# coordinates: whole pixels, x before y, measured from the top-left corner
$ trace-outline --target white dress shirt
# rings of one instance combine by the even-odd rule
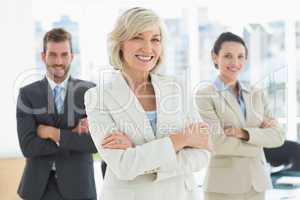
[[[64,100],[66,95],[67,83],[69,78],[69,74],[64,81],[58,84],[56,83],[50,78],[49,77],[47,74],[46,77],[50,86],[50,87],[52,91],[53,96],[54,94],[54,89],[56,86],[60,86],[60,87],[64,88],[61,93],[61,97],[64,102]],[[54,170],[56,170],[55,161],[54,161],[52,165],[52,170],[56,171]],[[60,137],[60,129],[59,131],[59,139]],[[55,143],[58,145],[59,147],[59,143]]]

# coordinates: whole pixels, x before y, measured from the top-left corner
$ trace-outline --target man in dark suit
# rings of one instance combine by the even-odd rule
[[[85,110],[84,101],[84,92],[95,85],[93,83],[73,78],[69,76],[70,65],[73,58],[71,36],[66,30],[59,28],[51,30],[45,34],[43,43],[44,47],[41,57],[47,68],[46,78],[28,85],[20,89],[17,106],[17,128],[19,141],[21,149],[26,159],[26,164],[18,191],[19,195],[24,199],[29,200],[70,200],[72,199],[81,200],[97,199],[95,186],[92,153],[97,152],[88,131],[88,127]]]

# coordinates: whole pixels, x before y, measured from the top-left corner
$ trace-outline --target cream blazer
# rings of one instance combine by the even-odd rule
[[[114,72],[111,76],[110,81],[104,84],[100,83],[101,87],[92,88],[85,93],[85,101],[90,131],[94,142],[101,156],[108,165],[102,189],[100,195],[102,200],[163,200],[167,199],[178,200],[198,200],[200,196],[199,189],[196,184],[193,173],[202,169],[208,164],[209,154],[207,151],[203,150],[187,148],[176,153],[168,136],[170,134],[181,130],[193,122],[198,122],[202,121],[196,109],[187,108],[192,104],[188,104],[185,100],[186,95],[181,85],[173,79],[157,75],[151,74],[151,80],[154,87],[156,97],[157,119],[157,130],[155,135],[148,120],[145,112],[136,97],[128,86],[120,72]],[[119,130],[124,132],[128,135],[135,145],[135,147],[124,150],[102,149],[101,142],[105,135],[106,135],[114,130]]]
[[[215,150],[215,154],[211,158],[204,183],[204,191],[209,192],[226,193],[235,194],[248,192],[252,186],[256,191],[261,192],[271,188],[270,172],[264,154],[263,147],[269,148],[281,146],[284,141],[284,135],[282,129],[277,122],[275,127],[263,129],[259,128],[262,122],[264,117],[273,117],[268,106],[266,99],[262,90],[249,86],[245,86],[246,90],[242,90],[246,109],[246,118],[245,118],[235,97],[227,90],[219,91],[213,85],[209,84],[198,90],[196,100],[200,115],[210,126]],[[248,131],[250,139],[246,142],[236,138],[224,135],[223,129],[227,126],[239,127]]]

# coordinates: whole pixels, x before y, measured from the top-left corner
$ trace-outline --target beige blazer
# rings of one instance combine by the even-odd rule
[[[105,84],[100,83],[101,87],[94,88],[88,91],[85,96],[85,101],[87,112],[90,131],[94,142],[101,156],[108,165],[105,178],[100,196],[104,200],[142,200],[163,200],[167,199],[178,200],[195,200],[199,198],[200,192],[194,179],[193,172],[199,171],[207,165],[209,157],[208,151],[196,149],[187,149],[181,150],[178,154],[174,151],[171,140],[167,136],[172,133],[182,130],[186,126],[192,123],[202,121],[196,109],[190,109],[187,105],[191,105],[186,102],[183,87],[171,78],[151,74],[151,80],[153,84],[156,96],[157,110],[157,130],[155,135],[150,125],[145,112],[136,97],[128,86],[120,72],[114,72],[110,80]],[[101,142],[105,135],[114,130],[119,130],[125,132],[130,138],[136,146],[125,150],[119,150],[105,149],[101,148]]]
[[[242,91],[246,109],[246,118],[245,118],[235,97],[227,90],[217,90],[212,83],[198,90],[196,101],[200,114],[204,120],[210,125],[215,150],[215,154],[212,156],[204,182],[204,191],[208,192],[227,193],[244,193],[250,191],[251,187],[260,192],[271,188],[270,172],[264,154],[263,147],[277,147],[282,145],[284,141],[283,131],[277,122],[275,127],[263,129],[259,128],[262,122],[264,117],[272,117],[267,101],[262,90],[249,86],[245,86],[245,90]],[[237,138],[226,136],[222,130],[227,126],[239,127],[248,131],[250,137],[249,141],[245,142]]]

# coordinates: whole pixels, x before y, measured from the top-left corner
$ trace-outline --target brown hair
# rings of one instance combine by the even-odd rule
[[[215,42],[212,50],[211,53],[214,54],[218,55],[220,50],[221,50],[222,44],[225,42],[235,42],[239,43],[244,46],[246,54],[246,59],[248,56],[248,50],[247,46],[245,42],[242,38],[237,35],[232,33],[233,32],[223,32],[217,39]],[[218,65],[216,64],[215,63],[215,68],[218,69]]]
[[[46,53],[47,49],[47,43],[50,42],[60,42],[69,41],[71,53],[73,53],[72,44],[72,39],[71,34],[64,29],[62,28],[53,28],[44,35],[43,42],[43,52]]]

